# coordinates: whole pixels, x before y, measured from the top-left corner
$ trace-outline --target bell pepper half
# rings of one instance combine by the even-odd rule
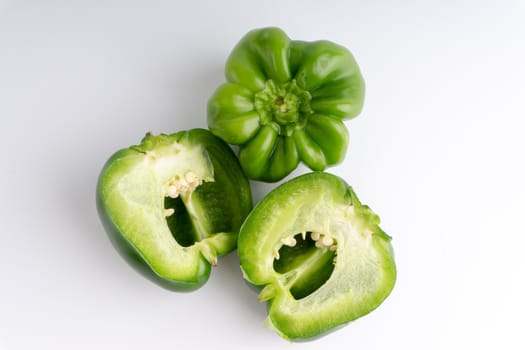
[[[323,170],[342,161],[346,154],[348,142],[348,131],[343,121],[359,115],[364,101],[364,82],[358,66],[353,56],[346,48],[327,40],[308,42],[291,40],[280,28],[264,28],[249,31],[234,48],[226,62],[225,74],[227,82],[218,87],[208,102],[208,126],[211,132],[233,145],[239,145],[239,155],[240,163],[247,176],[252,179],[273,182],[283,178],[296,168],[301,161],[314,170]]]
[[[338,176],[322,172],[313,172],[293,179],[280,185],[260,201],[249,215],[242,226],[238,241],[238,253],[244,278],[260,290],[259,300],[268,302],[267,325],[283,337],[292,340],[307,340],[323,335],[327,332],[369,313],[380,305],[393,289],[396,277],[396,270],[390,238],[379,226],[379,217],[367,206],[362,204],[350,186]]]
[[[100,218],[113,244],[124,258],[140,272],[153,281],[169,289],[179,291],[189,291],[200,287],[207,281],[212,265],[216,265],[218,256],[229,253],[236,248],[238,229],[253,206],[249,183],[230,147],[207,130],[194,129],[167,135],[163,134],[155,136],[148,133],[140,144],[116,152],[105,164],[99,178],[97,190],[97,205]]]

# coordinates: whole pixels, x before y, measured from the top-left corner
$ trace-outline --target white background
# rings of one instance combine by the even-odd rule
[[[0,349],[202,349],[524,349],[525,281],[524,230],[525,70],[525,5],[523,1],[287,1],[18,1],[0,0]],[[265,305],[257,302],[256,294],[242,281],[235,253],[221,260],[205,287],[189,295],[166,291],[138,275],[114,251],[99,222],[94,202],[95,184],[104,161],[116,150],[139,142],[146,131],[167,133],[194,127],[206,127],[206,101],[223,80],[223,63],[234,44],[250,29],[272,25],[281,26],[291,38],[305,40],[328,39],[348,47],[357,58],[368,86],[363,114],[347,123],[352,137],[346,162],[330,170],[351,183],[363,202],[369,204],[382,218],[382,228],[393,237],[399,276],[393,293],[378,310],[319,340],[301,344],[288,343],[261,325],[266,315]],[[253,184],[256,200],[274,185]]]

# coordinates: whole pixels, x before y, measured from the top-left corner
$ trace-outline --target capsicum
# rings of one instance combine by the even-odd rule
[[[366,314],[380,305],[393,289],[396,277],[396,271],[390,237],[379,226],[379,217],[367,206],[362,204],[351,187],[342,179],[332,174],[321,172],[314,172],[298,177],[280,185],[260,201],[246,219],[240,231],[238,242],[238,252],[244,278],[260,290],[259,300],[268,302],[268,312],[267,325],[285,338],[292,340],[305,340],[322,335],[326,332]]]
[[[364,82],[358,66],[352,54],[344,47],[326,40],[309,42],[292,40],[279,28],[262,28],[248,32],[234,48],[226,62],[225,73],[227,82],[218,87],[208,102],[208,126],[211,132],[233,145],[239,145],[239,157],[241,166],[249,178],[272,182],[282,179],[297,167],[301,161],[314,170],[323,170],[342,161],[346,153],[348,142],[348,131],[343,121],[359,115],[364,99]]]
[[[244,219],[252,207],[251,193],[248,180],[242,171],[235,155],[229,146],[205,129],[194,129],[169,135],[161,134],[156,136],[148,133],[140,144],[116,152],[106,163],[99,178],[97,190],[97,204],[99,215],[112,242],[123,257],[135,268],[153,281],[171,290],[182,291],[193,290],[203,285],[209,277],[211,266],[217,264],[217,257],[235,250],[238,231]]]

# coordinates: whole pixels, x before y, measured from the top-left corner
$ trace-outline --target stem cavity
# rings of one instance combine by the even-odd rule
[[[283,287],[289,290],[293,298],[297,300],[306,297],[322,286],[329,278],[332,273],[336,262],[337,244],[336,240],[328,234],[317,232],[304,231],[299,233],[291,235],[281,239],[280,245],[276,246],[273,252],[274,261],[273,266],[275,271],[280,275],[281,282]]]
[[[205,230],[201,222],[197,216],[196,210],[193,205],[191,199],[192,193],[204,182],[195,173],[189,171],[182,175],[177,175],[168,182],[166,186],[164,201],[164,215],[171,232],[178,244],[184,247],[188,247],[203,239],[205,234]]]

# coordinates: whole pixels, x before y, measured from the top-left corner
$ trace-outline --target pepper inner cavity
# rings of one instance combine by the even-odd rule
[[[187,247],[191,246],[201,239],[201,235],[196,225],[192,216],[191,209],[187,204],[191,199],[191,195],[203,182],[191,171],[182,176],[177,175],[168,182],[164,200],[164,214],[168,226],[173,237],[180,246]]]
[[[322,233],[306,231],[287,237],[282,240],[282,245],[274,254],[273,268],[277,273],[282,274],[286,284],[295,300],[299,300],[309,295],[322,286],[329,278],[333,271],[336,258],[337,242],[331,237]]]

